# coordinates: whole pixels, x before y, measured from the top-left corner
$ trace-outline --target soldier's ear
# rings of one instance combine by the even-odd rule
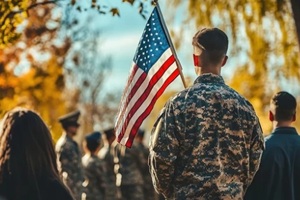
[[[270,112],[269,110],[269,119],[272,123],[274,120],[274,115],[271,110]]]
[[[227,63],[228,57],[229,56],[225,56],[223,59],[222,63],[222,67]]]
[[[296,121],[296,112],[293,116],[292,120],[293,122]]]

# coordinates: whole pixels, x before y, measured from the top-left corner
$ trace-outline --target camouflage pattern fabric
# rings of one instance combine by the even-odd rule
[[[139,167],[143,165],[142,163],[143,159],[142,155],[138,150],[134,144],[131,148],[126,148],[126,147],[119,144],[118,143],[115,149],[117,151],[114,155],[118,157],[114,159],[119,161],[119,169],[118,174],[120,174],[120,186],[122,194],[122,199],[125,200],[144,200],[143,183],[144,183],[141,171]]]
[[[116,175],[114,171],[114,157],[113,148],[110,144],[109,146],[106,146],[102,147],[98,154],[98,156],[105,164],[104,169],[105,167],[107,181],[105,185],[105,198],[103,199],[110,200],[114,200],[118,199],[118,189],[116,185]]]
[[[86,200],[100,200],[104,199],[105,187],[106,182],[107,184],[107,174],[105,170],[105,164],[103,160],[94,155],[87,155],[82,158],[82,162],[87,185],[86,188]]]
[[[194,85],[177,94],[174,98],[167,102],[155,124],[151,134],[150,153],[149,161],[152,178],[155,189],[169,199],[242,199],[259,166],[261,155],[264,148],[264,142],[262,132],[259,121],[252,106],[246,99],[242,97],[235,91],[225,84],[221,76],[210,74],[203,74],[195,80]]]
[[[151,200],[158,199],[158,194],[155,192],[151,178],[150,172],[149,169],[148,160],[149,152],[149,148],[147,147],[142,143],[138,143],[134,141],[133,145],[136,146],[136,151],[140,153],[141,155],[140,159],[141,159],[139,167],[142,174],[143,180],[144,180],[143,187],[145,200]]]
[[[62,176],[64,183],[69,187],[73,194],[76,200],[81,200],[82,193],[84,193],[85,192],[83,187],[82,184],[84,180],[83,170],[81,160],[81,153],[79,148],[76,142],[65,134],[63,134],[58,141],[56,145],[56,149],[57,157],[58,161],[59,171]]]

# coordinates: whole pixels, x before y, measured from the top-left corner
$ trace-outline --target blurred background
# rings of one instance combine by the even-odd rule
[[[94,0],[90,1],[68,0],[14,0],[0,2],[0,118],[7,111],[16,106],[23,106],[33,109],[38,112],[49,126],[55,142],[63,132],[57,119],[62,115],[77,109],[81,111],[80,121],[81,126],[76,139],[80,143],[85,134],[95,130],[100,131],[114,126],[114,122],[123,90],[125,86],[137,45],[153,7],[150,0]],[[300,132],[300,71],[299,67],[300,3],[296,0],[267,0],[263,1],[249,0],[236,0],[232,1],[218,0],[209,0],[205,1],[195,0],[158,0],[179,59],[187,84],[191,85],[196,77],[192,60],[192,48],[191,41],[194,34],[200,27],[211,26],[219,27],[229,35],[229,59],[222,72],[225,82],[251,101],[259,117],[265,136],[271,132],[272,126],[268,119],[269,102],[272,95],[279,90],[285,90],[296,96],[298,103],[298,120],[294,123]],[[159,99],[151,113],[141,126],[146,132],[148,138],[152,127],[162,107],[169,98],[184,88],[179,76],[167,89]]]

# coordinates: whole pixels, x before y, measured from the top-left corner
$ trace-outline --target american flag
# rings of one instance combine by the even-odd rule
[[[179,69],[176,63],[176,56],[172,53],[171,46],[168,40],[168,32],[163,26],[163,19],[158,10],[159,8],[155,7],[150,16],[145,27],[144,31],[140,40],[133,60],[133,64],[130,73],[121,101],[115,125],[115,132],[118,142],[123,145],[130,148],[131,147],[135,136],[142,123],[152,110],[157,100],[162,94],[166,88],[180,73]]]

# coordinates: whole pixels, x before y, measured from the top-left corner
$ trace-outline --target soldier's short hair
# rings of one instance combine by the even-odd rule
[[[200,30],[194,35],[192,43],[195,46],[203,50],[203,54],[205,55],[205,61],[214,64],[216,64],[221,61],[222,58],[226,55],[228,48],[228,38],[226,34],[221,30],[217,28],[203,28]]]
[[[291,120],[295,114],[296,112],[297,103],[295,97],[289,93],[285,91],[280,91],[273,96],[271,100],[271,107],[273,106],[274,108],[274,112],[275,120],[280,121],[284,121]]]

